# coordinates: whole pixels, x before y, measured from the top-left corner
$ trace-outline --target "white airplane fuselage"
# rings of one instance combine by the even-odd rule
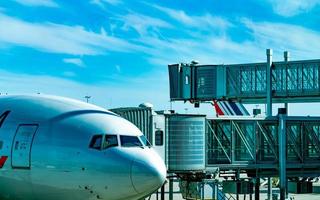
[[[17,199],[80,200],[96,199],[115,200],[132,200],[144,197],[155,191],[164,183],[166,176],[166,169],[164,163],[152,147],[148,146],[141,131],[132,124],[124,119],[109,111],[93,105],[65,98],[49,96],[2,96],[0,102],[0,199]]]

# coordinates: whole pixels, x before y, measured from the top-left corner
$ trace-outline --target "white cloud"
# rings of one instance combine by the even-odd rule
[[[312,9],[316,6],[320,4],[320,0],[266,0],[272,5],[274,12],[275,12],[280,15],[287,17],[289,17],[297,15],[301,13],[310,11]]]
[[[81,67],[85,67],[85,65],[83,61],[79,58],[64,58],[63,61],[64,62],[66,63],[75,65]]]
[[[320,42],[320,32],[305,28],[300,26],[280,23],[262,22],[254,22],[247,19],[243,19],[243,23],[251,30],[253,38],[254,38],[253,42],[255,46],[259,47],[269,48],[267,47],[273,48],[278,51],[279,54],[282,51],[287,50],[291,51],[294,59],[311,59],[319,56]]]
[[[176,10],[168,8],[155,5],[152,6],[170,16],[173,19],[183,24],[188,27],[191,27],[198,28],[201,30],[208,30],[213,31],[217,29],[221,29],[224,30],[230,27],[231,26],[233,26],[232,23],[225,19],[221,17],[215,16],[210,15],[212,14],[207,13],[203,15],[196,16],[196,15],[192,16],[185,13],[184,11],[180,10]]]
[[[97,33],[87,30],[83,27],[79,26],[72,26],[50,23],[32,23],[11,17],[4,15],[0,13],[0,27],[2,27],[0,33],[0,45],[2,43],[12,45],[17,45],[34,48],[41,51],[55,53],[62,53],[74,55],[92,55],[103,54],[109,51],[126,52],[140,50],[143,48],[124,40],[112,36],[108,36],[105,32],[101,33]]]
[[[63,71],[63,76],[68,77],[75,77],[76,75],[74,72],[70,71],[65,71],[64,73]]]
[[[58,4],[52,0],[13,0],[16,1],[18,3],[19,3],[26,6],[36,6],[53,7],[58,7]]]
[[[115,6],[123,2],[120,0],[91,0],[90,3],[93,4],[94,4],[104,9],[106,8],[106,4],[112,5]]]
[[[120,65],[116,65],[115,67],[118,73],[122,72],[121,71],[121,66]]]
[[[148,16],[136,13],[129,13],[129,14],[119,17],[124,23],[124,27],[122,27],[126,30],[130,28],[132,28],[137,31],[140,35],[144,35],[151,31],[156,31],[161,28],[172,28],[172,25],[167,22],[162,20],[158,18],[155,18]]]

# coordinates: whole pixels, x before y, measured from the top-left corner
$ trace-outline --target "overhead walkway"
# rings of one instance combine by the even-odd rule
[[[263,63],[238,64],[226,65],[215,65],[179,64],[169,65],[170,91],[170,98],[174,101],[184,101],[199,102],[215,100],[233,100],[244,103],[265,103],[267,99],[268,93],[271,93],[274,102],[318,102],[320,99],[320,60],[287,61],[279,62],[272,62],[272,53],[267,56],[267,62]],[[271,81],[270,87],[268,87],[269,83],[269,78]]]

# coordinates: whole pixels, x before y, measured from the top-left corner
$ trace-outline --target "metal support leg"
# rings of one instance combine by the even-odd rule
[[[289,62],[290,60],[290,53],[287,51],[285,51],[284,54],[284,60],[285,62]],[[285,106],[287,115],[289,115],[289,107],[288,103],[285,103],[284,106]]]
[[[280,200],[285,200],[286,198],[287,184],[285,183],[287,182],[286,175],[286,115],[284,115],[280,114],[279,117],[279,141],[279,166],[280,190]]]
[[[205,198],[204,192],[205,188],[205,184],[203,181],[201,184],[201,200],[204,200]]]
[[[268,189],[267,193],[268,191],[267,196],[267,200],[271,200],[272,198],[272,179],[270,176],[268,179]]]
[[[267,67],[266,65],[267,73],[267,83],[266,87],[267,93],[267,103],[266,116],[268,117],[272,116],[272,56],[273,52],[272,49],[268,49],[266,50],[267,58]]]
[[[257,177],[256,179],[255,188],[255,200],[259,200],[260,198],[260,178]]]
[[[163,184],[163,186],[161,188],[161,194],[160,197],[161,195],[161,200],[165,200],[165,184]]]
[[[169,200],[173,200],[173,179],[169,179]]]
[[[157,189],[156,196],[156,200],[160,200],[158,198],[159,192]]]

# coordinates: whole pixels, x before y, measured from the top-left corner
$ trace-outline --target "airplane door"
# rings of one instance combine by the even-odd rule
[[[38,127],[38,125],[31,124],[27,125],[19,125],[15,135],[12,147],[12,167],[15,168],[25,168],[29,169],[30,168],[30,164],[31,156],[30,156],[33,139]]]

